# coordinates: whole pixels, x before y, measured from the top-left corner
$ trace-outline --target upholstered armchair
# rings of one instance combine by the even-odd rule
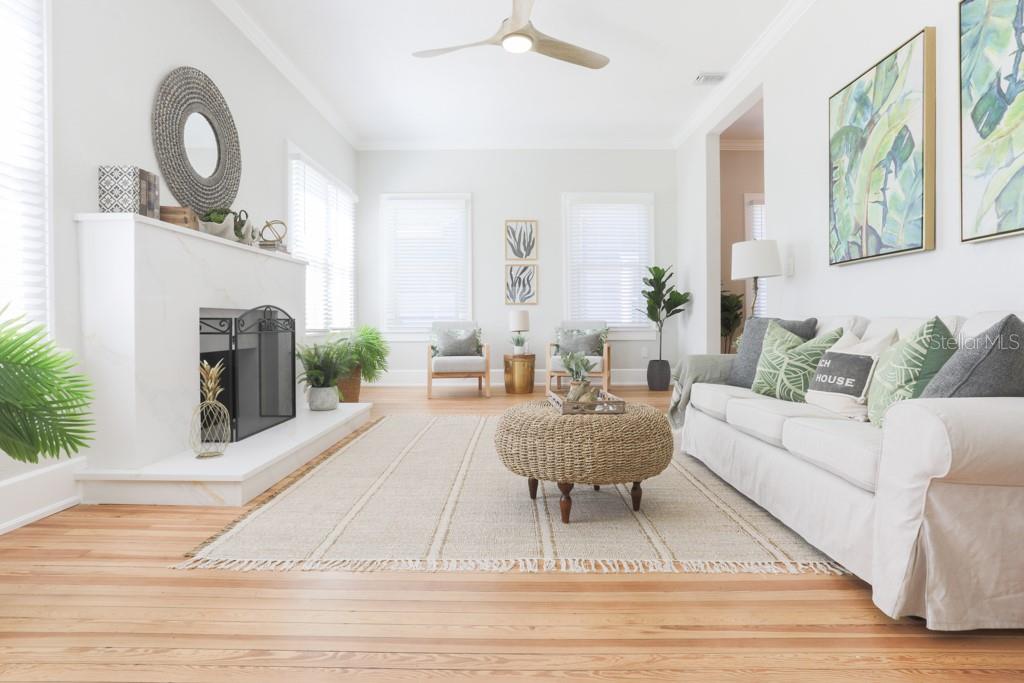
[[[475,321],[445,321],[432,323],[431,343],[427,347],[427,397],[432,399],[432,387],[434,379],[476,378],[479,390],[486,397],[490,397],[490,347],[479,340],[479,327]]]
[[[562,330],[607,330],[607,325],[604,321],[572,320],[563,321],[556,331],[556,342],[552,342],[547,345],[546,372],[546,388],[551,388],[552,378],[556,382],[555,387],[560,389],[562,378],[568,376],[560,356],[561,351],[558,347],[557,340]],[[589,374],[590,378],[600,378],[605,391],[611,391],[611,345],[606,339],[603,344],[603,351],[599,354],[587,354],[587,358],[592,362],[594,366]]]

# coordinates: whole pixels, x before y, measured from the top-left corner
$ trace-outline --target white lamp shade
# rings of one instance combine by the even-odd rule
[[[529,315],[529,311],[521,309],[509,311],[508,324],[510,331],[529,331],[530,327]]]
[[[759,277],[771,277],[781,275],[783,271],[777,242],[773,240],[752,240],[734,243],[732,247],[732,271],[731,276],[733,280],[741,280]]]

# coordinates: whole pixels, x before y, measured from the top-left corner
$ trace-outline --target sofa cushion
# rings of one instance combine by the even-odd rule
[[[778,323],[772,321],[769,325],[763,344],[763,350],[758,365],[752,388],[755,392],[788,401],[803,402],[809,384],[823,354],[842,337],[842,328],[837,328],[819,337],[806,341],[781,327]]]
[[[855,335],[847,333],[828,351],[824,354],[816,369],[805,397],[806,402],[856,420],[867,421],[867,392],[874,369],[881,353],[896,342],[896,334],[894,330],[884,337],[862,340]]]
[[[591,371],[591,373],[603,372],[603,356],[599,355],[589,355],[585,357],[593,364]],[[564,364],[560,356],[552,356],[551,363],[551,370],[557,372],[566,372]]]
[[[881,317],[873,319],[869,322],[865,331],[861,336],[867,338],[876,338],[895,331],[901,340],[913,335],[920,327],[932,319],[927,317]],[[957,333],[963,321],[962,317],[954,315],[940,315],[939,318],[951,333]]]
[[[692,384],[690,402],[695,408],[708,415],[724,421],[726,417],[726,406],[732,399],[763,399],[767,401],[767,397],[762,396],[747,388],[721,384],[701,383]]]
[[[921,398],[995,397],[1024,396],[1024,351],[1021,347],[1021,341],[1024,337],[1024,323],[1015,315],[1009,315],[978,335],[961,340],[961,346],[939,371],[921,394]]]
[[[976,337],[980,335],[997,323],[1004,320],[1008,315],[1015,315],[1022,320],[1024,320],[1024,310],[1020,311],[1007,311],[990,311],[975,314],[965,319],[960,326],[957,335],[959,340],[964,340]]]
[[[485,358],[481,356],[469,355],[471,356],[437,356],[432,359],[432,365],[434,373],[446,373],[457,372],[461,373],[472,372],[483,372],[485,369]]]
[[[759,359],[761,355],[764,338],[767,331],[769,322],[775,321],[784,329],[795,334],[805,340],[810,339],[814,336],[817,321],[814,317],[803,321],[754,317],[746,321],[743,332],[739,341],[738,352],[730,370],[730,374],[727,383],[734,386],[750,388],[753,384]]]
[[[951,332],[937,316],[927,322],[911,335],[892,346],[881,354],[868,390],[868,412],[870,421],[881,427],[887,409],[896,402],[920,397],[925,388],[956,350],[956,341]]]
[[[882,430],[869,423],[830,419],[810,418],[795,418],[786,421],[783,427],[782,444],[790,453],[831,473],[854,485],[873,493],[876,485],[879,459],[881,455]]]
[[[839,421],[844,420],[841,416],[808,404],[774,400],[738,398],[728,401],[726,408],[726,422],[749,435],[776,446],[782,446],[783,426],[788,419],[808,417],[832,419]]]
[[[863,336],[864,331],[869,323],[869,319],[854,315],[838,315],[836,316],[827,316],[818,319],[815,336],[819,336],[824,333],[836,328],[842,328],[845,334],[850,334],[855,335],[859,338]]]

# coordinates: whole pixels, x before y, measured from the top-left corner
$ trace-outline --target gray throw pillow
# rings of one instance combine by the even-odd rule
[[[607,328],[599,329],[558,329],[556,333],[556,343],[559,354],[574,352],[582,353],[587,356],[602,356],[608,332]]]
[[[795,334],[806,341],[814,337],[817,325],[817,318],[811,318],[802,321],[792,320],[782,320],[774,318],[755,318],[747,319],[740,341],[737,355],[732,364],[727,384],[739,387],[749,388],[753,385],[765,335],[769,322],[773,321],[778,323],[784,329]]]
[[[478,356],[482,354],[482,345],[480,339],[480,331],[476,329],[445,329],[437,332],[433,344],[434,356]]]
[[[921,398],[992,397],[1024,397],[1024,323],[1016,315],[1009,315],[979,335],[963,341],[959,348],[942,367],[921,394]]]

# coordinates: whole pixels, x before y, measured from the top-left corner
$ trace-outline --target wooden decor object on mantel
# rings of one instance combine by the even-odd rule
[[[197,230],[199,229],[198,217],[193,210],[187,207],[171,206],[160,206],[160,220],[169,223]]]

